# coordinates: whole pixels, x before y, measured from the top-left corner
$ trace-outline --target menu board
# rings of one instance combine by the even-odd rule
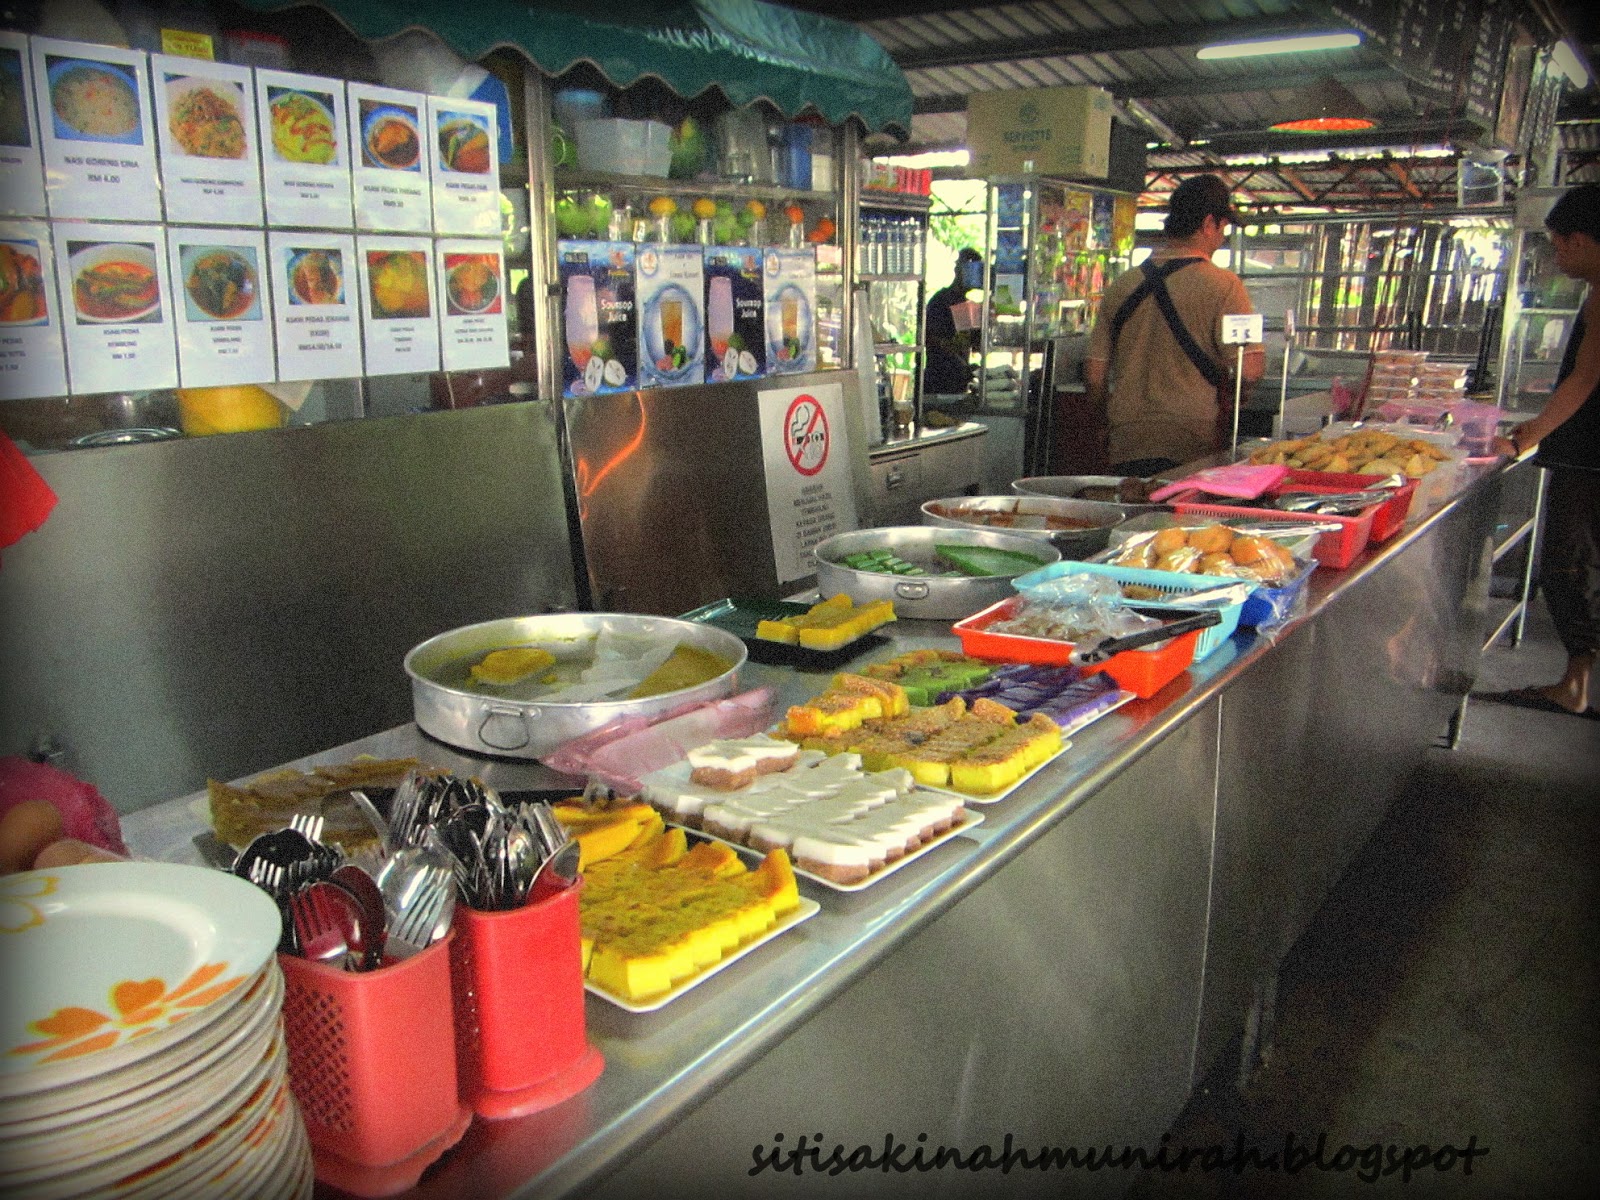
[[[110,213],[134,221],[160,221],[161,211],[149,94],[147,55],[141,51],[35,37],[32,41],[33,86],[39,121],[49,214],[56,218],[98,218]]]
[[[271,231],[268,235],[268,266],[279,381],[313,380],[357,376],[363,372],[358,312],[355,238],[349,234]]]
[[[31,77],[31,65],[26,36],[18,33],[0,30],[0,214],[42,216],[46,213],[43,170]]]
[[[435,243],[443,370],[477,370],[509,366],[509,346],[505,307],[505,269],[500,241],[494,240],[464,239],[442,239]]]
[[[275,377],[270,303],[264,282],[267,259],[264,233],[257,229],[197,228],[172,227],[168,229],[169,264],[174,284],[174,307],[181,383],[187,387],[268,382]]]
[[[434,228],[440,234],[499,236],[501,228],[496,119],[494,107],[484,102],[429,96],[428,101],[429,128],[432,139],[432,181]]]
[[[68,389],[53,254],[48,225],[39,221],[0,222],[0,400],[61,395]]]
[[[352,226],[350,159],[348,151],[345,83],[340,80],[261,69],[255,71],[256,103],[266,212],[269,225],[346,229]]]
[[[432,139],[422,136],[427,123],[427,98],[421,94],[351,82],[346,87],[351,151],[356,229],[377,232],[429,232],[433,221],[430,192]]]
[[[52,227],[71,390],[81,393],[120,391],[135,386],[144,391],[177,386],[178,378],[165,228],[155,225],[60,222]]]
[[[432,239],[421,237],[372,237],[357,238],[357,249],[366,373],[376,375],[437,372],[440,368],[439,324],[435,311],[435,277]]]
[[[161,181],[168,220],[177,223],[234,225],[261,224],[263,215],[262,186],[257,150],[257,124],[252,76],[249,68],[168,55],[153,55],[151,65],[158,139],[161,155]]]

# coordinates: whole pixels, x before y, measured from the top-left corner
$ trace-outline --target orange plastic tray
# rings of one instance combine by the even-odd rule
[[[1309,521],[1337,524],[1340,528],[1320,535],[1313,548],[1313,554],[1321,565],[1338,568],[1349,566],[1367,545],[1370,539],[1374,518],[1380,505],[1373,504],[1355,516],[1292,514],[1268,509],[1201,503],[1177,497],[1172,504],[1174,512],[1180,516],[1189,515],[1221,518],[1247,518],[1261,522],[1281,523],[1287,526],[1303,525]],[[1322,484],[1301,484],[1297,489],[1311,491],[1323,490]],[[1327,487],[1329,493],[1347,489]]]
[[[1394,496],[1382,504],[1374,515],[1369,540],[1374,543],[1386,541],[1400,531],[1409,513],[1418,484],[1416,479],[1407,479]],[[1325,486],[1338,490],[1358,490],[1380,481],[1382,476],[1352,473],[1322,472],[1291,468],[1282,483],[1273,491],[1303,490],[1302,485]]]
[[[1067,664],[1076,645],[1069,642],[990,631],[989,626],[1014,614],[1024,601],[1018,595],[999,602],[952,626],[968,656],[992,660],[1060,665]],[[1114,655],[1104,663],[1084,668],[1089,672],[1104,671],[1122,688],[1143,699],[1154,695],[1191,664],[1202,630],[1194,630],[1152,648],[1129,650]]]

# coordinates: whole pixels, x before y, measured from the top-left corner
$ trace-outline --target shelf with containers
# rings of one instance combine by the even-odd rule
[[[869,318],[879,413],[886,441],[906,437],[922,425],[921,400],[925,353],[926,286],[925,267],[930,198],[865,188],[859,201],[856,248],[856,282],[863,292]]]

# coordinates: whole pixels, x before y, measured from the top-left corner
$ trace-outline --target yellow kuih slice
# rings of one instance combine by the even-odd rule
[[[817,603],[804,613],[758,622],[757,637],[820,651],[836,649],[895,619],[892,600],[879,600],[857,607],[847,593],[841,593]]]
[[[522,682],[547,670],[555,664],[555,658],[550,652],[534,647],[513,647],[492,651],[470,668],[471,677],[475,682],[496,686],[507,686]]]
[[[665,825],[661,817],[649,804],[632,803],[610,808],[588,808],[579,801],[556,803],[551,808],[557,818],[580,844],[580,871],[587,871],[591,866],[658,837]]]

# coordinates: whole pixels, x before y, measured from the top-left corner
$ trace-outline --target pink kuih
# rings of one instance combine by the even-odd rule
[[[462,1099],[481,1117],[493,1119],[521,1116],[553,1106],[586,1089],[601,1073],[605,1059],[587,1042],[578,901],[581,882],[512,911],[482,912],[457,906],[451,960]]]
[[[361,1197],[391,1196],[413,1188],[425,1169],[462,1138],[473,1114],[459,1099],[454,1037],[444,1017],[451,1005],[450,954],[444,940],[413,956],[369,972],[351,973],[291,955],[278,955],[286,984],[284,1019],[291,1089],[304,1115],[318,1180]]]

